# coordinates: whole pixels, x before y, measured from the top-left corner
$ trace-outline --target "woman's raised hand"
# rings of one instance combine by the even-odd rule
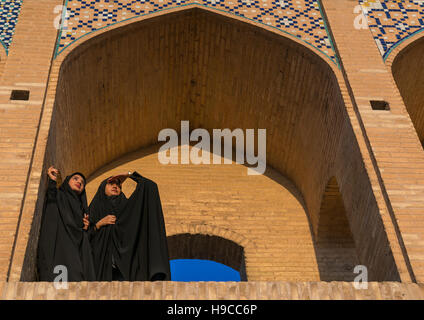
[[[96,223],[96,228],[99,229],[104,226],[107,225],[111,224],[115,224],[116,220],[116,216],[112,215],[107,215]]]
[[[51,180],[56,181],[57,181],[57,177],[58,177],[60,173],[58,169],[57,169],[52,166],[49,169],[48,167],[47,173]]]
[[[123,173],[113,176],[108,179],[108,182],[111,181],[118,179],[119,180],[121,184],[130,176],[130,172],[126,172],[124,173]]]
[[[86,230],[88,229],[89,225],[89,216],[88,214],[84,214],[83,221],[84,226],[83,229]]]

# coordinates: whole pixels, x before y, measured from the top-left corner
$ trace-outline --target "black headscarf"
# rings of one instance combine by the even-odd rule
[[[49,180],[46,203],[43,212],[42,222],[38,247],[38,263],[39,277],[41,281],[53,281],[58,274],[54,274],[54,268],[59,265],[63,265],[67,268],[68,276],[68,281],[86,281],[95,280],[94,266],[91,249],[87,232],[83,230],[83,221],[84,213],[88,213],[88,209],[85,189],[79,194],[70,188],[69,182],[72,177],[77,174],[82,176],[85,182],[85,176],[77,172],[66,177],[64,181],[58,189],[56,189],[56,182],[50,179]]]
[[[97,231],[92,231],[91,243],[93,252],[97,281],[112,281],[112,256],[125,281],[137,281],[170,280],[170,271],[168,250],[162,209],[158,189],[156,183],[134,172],[131,178],[137,182],[137,187],[129,199],[121,192],[119,196],[108,197],[105,193],[105,188],[109,178],[104,180],[100,185],[89,207],[90,221],[94,225],[102,218],[111,214],[116,216],[116,221],[114,225],[107,225],[102,227]]]

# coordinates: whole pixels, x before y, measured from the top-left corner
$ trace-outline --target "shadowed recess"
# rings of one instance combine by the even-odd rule
[[[336,178],[334,177],[329,181],[324,194],[321,209],[315,245],[315,248],[322,281],[353,281],[355,276],[354,272],[354,267],[359,264],[354,241],[346,215],[345,209]]]
[[[169,252],[170,260],[181,259],[190,259],[211,260],[225,265],[239,272],[241,281],[247,281],[244,252],[243,247],[230,240],[221,237],[199,234],[179,234],[177,235],[169,236],[168,239]]]

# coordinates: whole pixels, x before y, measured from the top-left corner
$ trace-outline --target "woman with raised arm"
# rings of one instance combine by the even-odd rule
[[[90,230],[94,261],[96,272],[96,280],[101,281],[110,281],[114,280],[127,281],[142,281],[171,280],[168,250],[163,213],[158,188],[156,183],[136,173],[128,173],[107,178],[100,185],[89,207],[90,221],[93,226]],[[137,183],[136,189],[128,200],[122,191],[122,183],[129,177]]]
[[[42,221],[38,246],[38,272],[40,281],[53,281],[60,275],[61,280],[66,281],[91,281],[95,280],[95,273],[91,248],[87,231],[89,227],[89,222],[88,209],[85,188],[86,180],[83,174],[76,172],[66,177],[59,188],[56,187],[59,171],[52,166],[47,170],[48,178],[48,186],[45,205],[43,212]]]

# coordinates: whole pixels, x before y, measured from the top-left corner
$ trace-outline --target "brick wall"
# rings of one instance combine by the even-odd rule
[[[33,154],[40,118],[57,32],[53,25],[54,14],[53,7],[63,2],[56,0],[29,0],[24,2],[19,17],[12,43],[9,49],[9,54],[0,70],[2,77],[0,81],[0,144],[0,171],[3,183],[0,189],[0,196],[2,203],[0,210],[0,279],[7,280],[12,254],[23,256],[25,251],[14,251],[16,231],[22,221],[31,224],[32,216],[29,221],[22,219],[22,214],[25,209],[22,202],[32,195],[25,192],[32,182],[27,178],[34,159]],[[12,89],[31,91],[29,101],[9,101]]]
[[[393,79],[390,69],[386,67],[369,29],[355,29],[353,23],[356,16],[354,9],[356,3],[346,0],[336,1],[322,0],[335,41],[336,49],[340,55],[345,78],[348,83],[353,106],[370,154],[390,219],[386,225],[391,225],[388,233],[395,232],[398,244],[392,243],[396,256],[399,248],[408,270],[409,278],[414,281],[421,281],[424,275],[423,258],[424,217],[420,214],[423,210],[424,182],[422,172],[424,165],[424,153],[414,127]],[[379,111],[371,109],[370,100],[383,100],[388,102],[390,106],[390,111]]]

